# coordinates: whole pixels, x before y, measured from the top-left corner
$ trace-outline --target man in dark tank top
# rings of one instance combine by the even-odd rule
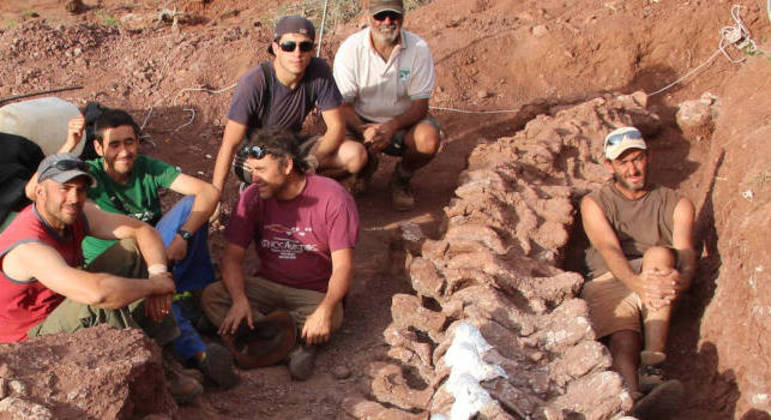
[[[603,145],[604,164],[613,175],[613,180],[602,188],[587,195],[581,202],[581,211],[584,228],[591,245],[586,257],[592,280],[584,285],[582,296],[589,304],[591,321],[597,335],[608,347],[613,359],[612,368],[622,376],[635,403],[632,414],[640,418],[659,418],[672,414],[683,394],[683,385],[677,380],[663,381],[660,368],[666,359],[665,348],[671,312],[675,302],[690,285],[695,269],[695,253],[692,240],[694,207],[690,200],[680,196],[673,190],[650,183],[648,177],[649,150],[640,132],[635,127],[622,127],[607,135]]]

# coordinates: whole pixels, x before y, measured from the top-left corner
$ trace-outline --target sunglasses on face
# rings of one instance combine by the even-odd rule
[[[286,41],[279,44],[282,51],[287,52],[294,52],[298,45],[301,52],[308,52],[312,50],[314,46],[313,42],[309,41],[303,41],[298,43],[294,41]]]
[[[383,21],[387,18],[388,18],[392,21],[400,20],[402,17],[402,15],[396,12],[392,11],[383,11],[373,15],[373,18],[377,21]]]

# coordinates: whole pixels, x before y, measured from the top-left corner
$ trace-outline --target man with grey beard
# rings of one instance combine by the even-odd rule
[[[377,156],[380,152],[403,158],[397,165],[389,185],[394,208],[401,211],[412,209],[416,204],[409,187],[409,181],[416,170],[426,165],[436,154],[440,145],[440,125],[428,113],[428,104],[435,82],[434,64],[427,43],[418,36],[402,29],[404,21],[403,0],[371,0],[369,8],[369,27],[347,38],[341,45],[335,57],[333,73],[344,102],[342,108],[349,136],[363,142],[368,150],[368,165],[361,173],[354,191],[363,189],[377,165]]]

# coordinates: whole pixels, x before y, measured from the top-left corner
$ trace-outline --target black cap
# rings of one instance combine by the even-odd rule
[[[291,33],[297,33],[305,35],[311,38],[311,41],[315,41],[315,29],[312,23],[307,19],[301,16],[291,15],[293,16],[285,16],[281,18],[275,28],[274,33],[273,41],[278,41],[284,34]],[[271,44],[267,49],[270,54],[275,55]]]

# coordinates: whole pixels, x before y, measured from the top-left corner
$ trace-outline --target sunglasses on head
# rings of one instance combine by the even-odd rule
[[[62,160],[55,162],[52,166],[57,169],[61,171],[67,171],[77,169],[88,173],[88,168],[85,162],[77,160]]]
[[[388,17],[392,21],[400,20],[402,17],[402,15],[396,12],[392,11],[381,11],[381,12],[374,14],[373,17],[376,21],[383,21]]]
[[[612,136],[606,139],[605,146],[606,147],[610,146],[614,146],[620,143],[626,139],[633,139],[635,140],[642,139],[641,133],[634,131],[627,131],[629,132],[620,133]]]
[[[258,159],[261,159],[268,154],[272,153],[264,147],[259,145],[252,145],[244,147],[240,150],[238,154],[243,158],[250,157]]]
[[[298,45],[301,52],[308,52],[312,50],[314,46],[313,42],[309,41],[302,41],[298,43],[294,41],[285,41],[278,44],[282,51],[287,52],[294,52]]]

